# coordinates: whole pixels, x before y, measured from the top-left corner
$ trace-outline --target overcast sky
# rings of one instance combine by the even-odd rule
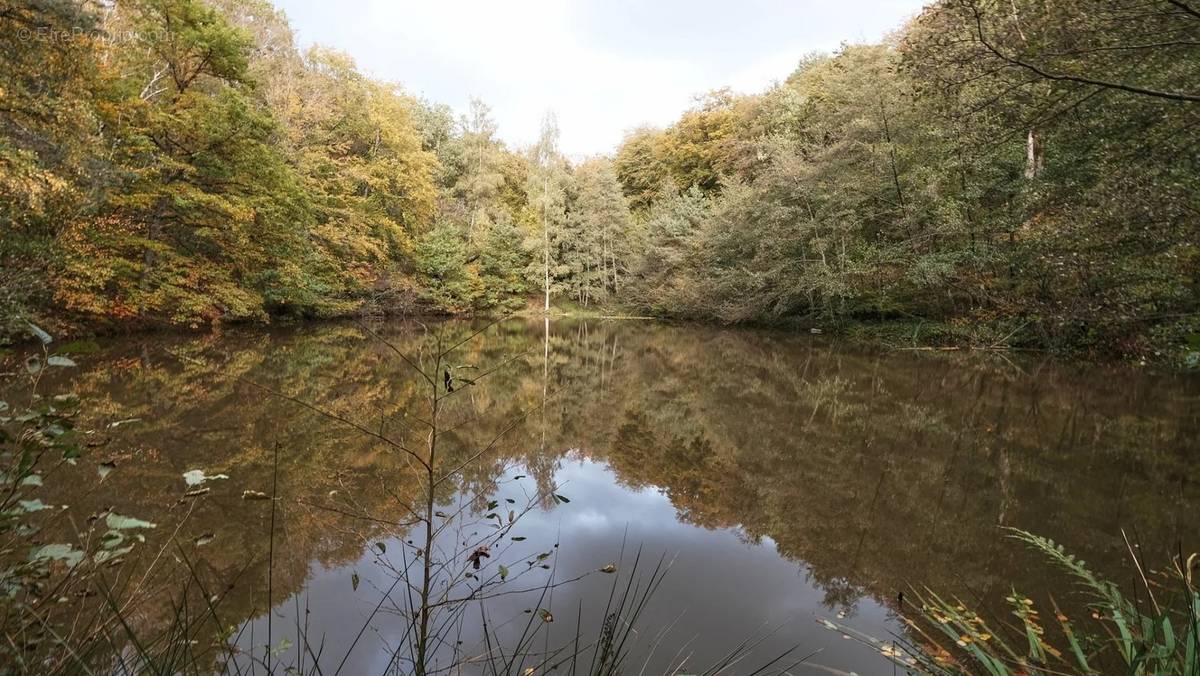
[[[873,41],[894,30],[920,10],[924,0],[342,0],[274,0],[288,15],[303,47],[316,42],[348,52],[371,76],[400,82],[408,91],[451,106],[461,113],[472,95],[491,105],[503,139],[516,147],[533,141],[545,110],[553,109],[559,118],[562,150],[575,157],[612,151],[627,130],[643,124],[666,126],[690,105],[694,95],[723,86],[754,93],[787,76],[801,57],[809,52],[834,50],[843,42]]]

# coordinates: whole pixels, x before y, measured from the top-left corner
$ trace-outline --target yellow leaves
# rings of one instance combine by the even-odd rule
[[[1043,650],[1058,659],[1062,658],[1063,653],[1052,645],[1045,642],[1039,639],[1039,644]]]

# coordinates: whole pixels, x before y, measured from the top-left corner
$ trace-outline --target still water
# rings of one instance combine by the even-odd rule
[[[157,522],[134,565],[153,570],[161,601],[139,605],[136,622],[149,631],[172,617],[171,582],[195,576],[220,601],[221,641],[240,649],[243,669],[270,644],[272,663],[333,674],[405,673],[411,596],[398,574],[422,554],[424,530],[412,525],[425,500],[418,465],[395,444],[424,451],[431,414],[428,385],[397,352],[431,370],[435,354],[464,340],[433,379],[444,389],[447,371],[455,393],[440,403],[438,508],[440,582],[475,569],[466,556],[481,542],[493,543],[474,578],[456,578],[466,588],[488,578],[495,584],[487,601],[441,615],[449,628],[434,653],[441,666],[488,653],[485,618],[492,636],[515,642],[533,624],[539,633],[525,650],[538,655],[601,633],[613,582],[647,581],[661,561],[666,571],[630,634],[626,673],[700,673],[750,638],[753,654],[722,673],[748,673],[793,647],[791,673],[894,673],[876,651],[817,623],[824,617],[880,639],[906,635],[899,592],[928,587],[998,609],[1012,588],[1074,604],[1068,583],[1003,534],[1006,525],[1050,536],[1119,582],[1133,576],[1122,529],[1152,562],[1200,548],[1200,491],[1194,470],[1200,432],[1200,382],[1124,366],[1071,365],[1011,354],[884,352],[794,333],[635,322],[555,321],[547,326],[539,320],[484,324],[394,322],[371,326],[328,324],[197,337],[157,335],[110,339],[44,387],[80,393],[91,448],[72,478],[44,489],[78,518],[107,509]],[[211,478],[190,498],[183,473],[199,469]],[[243,498],[246,490],[277,494],[277,501]],[[117,468],[98,483],[96,466],[107,461]],[[185,557],[197,573],[178,573]]]

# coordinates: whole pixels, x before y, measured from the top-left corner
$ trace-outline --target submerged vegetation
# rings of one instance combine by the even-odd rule
[[[1080,349],[1198,363],[1200,352],[1196,283],[1200,214],[1196,141],[1200,20],[1187,3],[1174,2],[939,0],[880,44],[846,45],[832,55],[812,55],[770,90],[750,95],[711,91],[669,128],[634,130],[612,156],[570,161],[557,148],[557,122],[548,115],[538,142],[518,150],[501,143],[486,103],[476,100],[459,120],[448,109],[362,75],[348,56],[323,47],[298,50],[286,18],[265,0],[135,0],[113,4],[46,1],[10,4],[0,15],[0,195],[0,315],[10,336],[29,318],[72,330],[109,326],[180,325],[385,312],[502,312],[563,302],[665,316],[832,326],[848,322],[904,322],[922,342]]]

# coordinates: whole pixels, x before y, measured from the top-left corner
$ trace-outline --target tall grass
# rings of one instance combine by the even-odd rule
[[[911,673],[946,675],[987,674],[991,676],[1014,676],[1032,674],[1070,674],[1091,675],[1115,673],[1150,676],[1200,676],[1200,596],[1196,584],[1200,555],[1177,554],[1164,571],[1151,572],[1135,546],[1125,540],[1139,583],[1132,589],[1133,599],[1116,584],[1094,573],[1086,564],[1053,540],[1018,529],[1008,529],[1009,536],[1043,555],[1049,565],[1068,574],[1086,600],[1086,614],[1070,618],[1052,596],[1042,604],[1014,589],[1005,599],[1013,618],[989,616],[970,608],[967,602],[957,597],[946,597],[928,588],[915,592],[917,616],[906,620],[911,636],[888,641],[867,636],[828,620],[820,620],[827,627],[875,648],[882,656]]]

